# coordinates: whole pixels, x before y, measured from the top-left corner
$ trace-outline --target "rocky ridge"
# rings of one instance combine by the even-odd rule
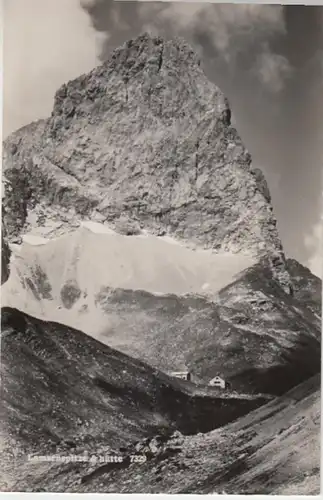
[[[181,38],[170,41],[144,34],[116,49],[105,63],[92,71],[64,85],[57,91],[51,117],[18,130],[4,142],[4,175],[5,179],[4,220],[10,240],[29,230],[41,227],[50,214],[58,223],[58,231],[67,230],[81,219],[97,220],[127,234],[137,233],[144,229],[155,235],[169,234],[187,243],[221,251],[249,253],[254,256],[268,256],[275,277],[287,293],[291,293],[291,285],[266,182],[260,170],[252,166],[250,156],[236,130],[230,123],[231,112],[227,100],[221,91],[208,81],[193,50]]]

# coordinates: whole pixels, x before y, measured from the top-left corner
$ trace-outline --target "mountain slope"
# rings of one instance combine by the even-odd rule
[[[292,281],[293,286],[294,296],[315,314],[321,317],[322,311],[322,282],[320,278],[312,274],[310,270],[293,259],[287,259],[287,268]]]
[[[195,381],[205,384],[218,373],[231,382],[232,388],[243,392],[280,394],[320,371],[320,316],[307,305],[312,296],[318,306],[317,287],[308,286],[306,302],[302,290],[312,277],[302,278],[300,273],[293,274],[303,280],[295,296],[287,295],[273,279],[266,260],[250,266],[250,260],[234,255],[216,255],[203,251],[192,251],[161,238],[95,233],[85,227],[75,233],[38,245],[24,243],[12,262],[10,279],[3,287],[3,305],[13,306],[43,319],[68,324],[131,356],[142,360],[163,371],[190,370]]]
[[[219,89],[208,81],[201,68],[197,56],[183,40],[165,40],[144,34],[115,50],[107,62],[91,72],[63,85],[57,92],[51,117],[18,130],[5,141],[3,162],[5,179],[4,218],[10,239],[30,229],[57,235],[78,224],[79,219],[103,222],[126,234],[132,234],[144,229],[155,235],[169,234],[186,242],[220,251],[247,253],[253,256],[267,255],[275,277],[289,294],[291,285],[265,179],[260,170],[251,166],[251,159],[236,130],[230,123],[230,110],[227,100]]]
[[[99,491],[110,493],[157,493],[161,492],[183,494],[193,493],[198,494],[222,493],[229,494],[244,494],[315,495],[320,493],[320,377],[316,376],[277,399],[222,428],[204,435],[171,440],[167,443],[168,449],[174,448],[178,451],[168,458],[161,452],[152,459],[141,465],[130,467],[122,473],[115,471],[107,472],[103,469],[97,475],[93,475],[83,484],[70,484],[70,491],[92,492]]]
[[[185,437],[178,432],[161,441],[159,435],[123,449],[123,461],[121,466],[109,463],[101,464],[23,463],[20,470],[20,480],[15,480],[14,491],[39,491],[93,493],[143,493],[210,494],[214,493],[241,494],[318,495],[320,490],[320,377],[316,376],[298,386],[281,397],[221,428],[208,433]],[[132,463],[129,457],[133,455],[145,457],[145,463]]]
[[[15,450],[22,463],[26,461],[26,453],[54,454],[55,450],[69,452],[77,450],[97,453],[101,450],[107,453],[155,433],[168,435],[177,428],[186,433],[204,432],[228,422],[267,401],[263,396],[251,398],[237,395],[223,394],[217,389],[209,390],[207,395],[195,390],[192,385],[173,379],[141,362],[133,359],[104,345],[82,333],[58,324],[40,321],[11,308],[2,308],[1,315],[1,419],[2,424],[1,459],[2,466],[10,475],[12,455]]]
[[[144,364],[106,346],[82,333],[58,324],[40,321],[11,308],[2,308],[2,396],[8,412],[6,422],[14,431],[34,446],[41,443],[44,436],[53,442],[57,442],[61,435],[74,437],[80,417],[82,422],[77,433],[81,435],[84,430],[94,439],[99,436],[110,441],[110,445],[130,441],[132,432],[134,436],[141,435],[155,427],[164,425],[170,428],[175,424],[185,432],[191,429],[215,424],[199,422],[194,410],[194,399],[191,386],[178,381]],[[209,411],[221,419],[221,408],[216,406],[216,399],[206,397],[202,400],[201,413]],[[225,396],[224,402],[235,411],[239,408],[239,400]],[[46,414],[46,428],[42,434],[36,424]],[[183,410],[177,413],[172,404],[176,406],[176,399],[181,403]],[[129,422],[129,429],[122,420],[122,412]],[[21,422],[27,419],[19,430],[19,411]],[[220,406],[222,400],[218,397],[219,391],[215,390]],[[110,425],[105,422],[108,416]],[[90,424],[93,428],[85,429]],[[203,400],[206,404],[203,411]],[[103,413],[107,416],[102,420]],[[241,401],[241,408],[245,404]]]
[[[304,305],[302,301],[288,295],[270,278],[270,269],[262,262],[242,272],[238,278],[217,293],[211,301],[202,297],[190,296],[179,298],[175,296],[157,297],[144,292],[127,290],[112,290],[108,288],[100,293],[99,300],[107,315],[114,315],[113,326],[107,326],[100,338],[127,353],[145,360],[151,364],[167,370],[188,368],[192,373],[194,380],[207,382],[218,374],[231,382],[232,388],[246,392],[264,392],[278,395],[311,376],[321,371],[321,319]]]

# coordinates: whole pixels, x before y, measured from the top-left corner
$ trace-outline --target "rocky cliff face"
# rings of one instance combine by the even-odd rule
[[[8,244],[7,239],[7,232],[4,224],[2,221],[1,234],[1,285],[5,283],[8,280],[10,271],[10,261],[11,251]]]
[[[108,61],[88,74],[64,85],[57,91],[51,117],[23,128],[8,138],[4,147],[4,168],[6,183],[4,206],[4,215],[11,239],[29,229],[42,228],[45,218],[52,221],[52,234],[57,234],[78,223],[78,219],[90,219],[105,223],[126,234],[134,234],[144,229],[156,235],[168,234],[188,243],[217,250],[261,256],[267,255],[275,277],[289,294],[291,285],[281,244],[278,235],[267,186],[262,173],[251,165],[251,158],[236,130],[230,123],[231,112],[227,100],[219,89],[208,81],[201,68],[197,56],[183,40],[168,41],[145,34],[115,50]]]
[[[1,244],[1,284],[3,284],[8,280],[9,276],[10,255],[11,253],[7,242],[2,233]]]

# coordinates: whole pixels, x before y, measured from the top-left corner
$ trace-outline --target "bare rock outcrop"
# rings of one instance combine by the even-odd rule
[[[8,280],[10,271],[10,261],[11,251],[8,244],[6,240],[6,232],[3,224],[2,226],[1,243],[1,284],[3,284]]]
[[[269,258],[273,274],[287,293],[291,293],[291,284],[270,201],[268,188],[262,172],[251,165],[251,158],[236,130],[230,123],[231,112],[227,100],[221,91],[205,77],[196,53],[180,38],[170,41],[144,34],[115,50],[106,62],[89,73],[63,85],[57,92],[51,117],[18,130],[4,142],[4,170],[6,182],[4,202],[4,216],[11,239],[31,229],[41,228],[45,218],[52,219],[59,231],[65,231],[80,220],[97,220],[125,234],[136,234],[143,229],[155,235],[167,234],[191,244],[213,249]]]

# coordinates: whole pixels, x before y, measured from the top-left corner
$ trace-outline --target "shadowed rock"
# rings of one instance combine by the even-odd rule
[[[3,223],[2,222],[1,241],[1,284],[3,284],[8,280],[10,271],[10,260],[11,252],[8,244],[6,240],[6,231]]]

